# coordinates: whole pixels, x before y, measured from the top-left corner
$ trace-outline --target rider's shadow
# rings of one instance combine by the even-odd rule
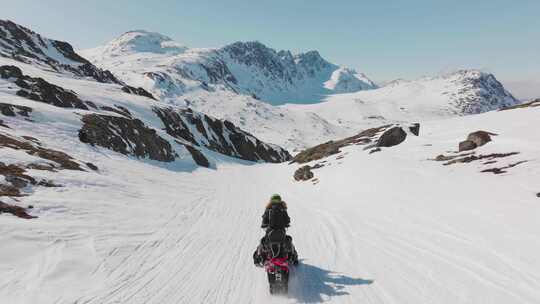
[[[347,286],[355,286],[372,284],[374,280],[368,280],[360,278],[355,278],[340,274],[320,268],[316,266],[301,262],[295,267],[294,272],[290,278],[288,295],[301,303],[319,303],[327,301],[329,297],[337,296],[348,295]]]

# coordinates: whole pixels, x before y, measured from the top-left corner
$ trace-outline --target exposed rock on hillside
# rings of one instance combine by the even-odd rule
[[[134,87],[127,85],[126,85],[122,87],[122,91],[126,93],[131,94],[138,95],[150,98],[154,100],[156,100],[156,98],[150,93],[141,87]]]
[[[224,121],[199,113],[195,112],[190,109],[181,109],[175,110],[171,108],[159,108],[155,107],[154,111],[162,121],[168,134],[180,140],[183,140],[197,146],[202,146],[214,151],[230,156],[252,161],[279,162],[287,161],[291,158],[290,154],[285,150],[277,146],[264,143],[248,133],[238,128],[229,121]]]
[[[21,62],[30,63],[34,63],[49,67],[59,72],[66,72],[83,77],[90,77],[100,82],[122,84],[111,72],[99,69],[87,60],[77,54],[69,43],[45,38],[31,30],[7,20],[0,20],[0,56],[14,59]]]
[[[0,66],[0,77],[16,84],[21,89],[15,93],[19,96],[27,98],[35,101],[39,101],[60,107],[69,108],[88,109],[84,102],[73,92],[52,84],[41,78],[36,78],[25,75],[22,72],[18,67],[12,66]]]
[[[397,145],[403,142],[407,135],[401,126],[384,125],[380,127],[372,128],[363,131],[356,135],[337,141],[330,141],[305,150],[301,152],[294,157],[292,162],[301,163],[305,163],[324,158],[336,154],[340,153],[340,148],[351,145],[367,145],[365,149],[376,148],[375,150],[371,150],[371,153],[380,151],[380,147],[389,147]],[[413,134],[418,134],[420,126],[419,124],[413,124],[409,128]]]
[[[33,157],[37,157],[39,160],[30,160],[15,164],[7,164],[0,161],[0,176],[4,177],[0,184],[0,197],[20,197],[28,195],[34,187],[61,187],[61,186],[49,180],[32,176],[28,170],[44,170],[54,172],[61,170],[78,170],[83,171],[79,163],[69,155],[63,152],[46,148],[37,139],[27,136],[19,137],[6,134],[0,132],[0,149],[4,148],[8,148],[21,151]],[[10,213],[19,217],[28,219],[33,217],[27,213],[25,208],[0,202],[0,213]]]
[[[29,117],[29,115],[32,111],[33,110],[29,107],[4,103],[0,103],[0,113],[3,115],[7,116],[14,117],[18,115],[25,117]]]
[[[6,134],[0,133],[0,148],[5,147],[13,149],[25,151],[27,154],[39,157],[49,161],[52,170],[53,169],[83,170],[82,169],[79,164],[69,155],[63,152],[42,147],[39,143],[29,138],[27,139],[17,138]]]
[[[305,150],[296,155],[293,159],[293,162],[300,163],[305,163],[320,159],[336,154],[340,152],[340,148],[351,145],[365,145],[373,142],[375,137],[381,132],[387,129],[391,125],[387,125],[379,127],[367,129],[354,136],[349,137],[342,140],[334,141],[330,141]]]
[[[197,165],[202,166],[207,168],[211,165],[210,164],[208,160],[204,155],[204,154],[197,149],[190,145],[184,145],[188,151],[191,155],[193,159]]]
[[[9,213],[14,215],[15,216],[25,219],[30,219],[35,218],[35,217],[28,214],[26,209],[22,207],[8,204],[5,203],[0,201],[0,214],[3,213]]]
[[[501,110],[501,111],[505,110],[509,110],[523,108],[536,107],[540,107],[540,98],[538,99],[532,100],[532,101],[512,106],[505,107],[499,110]]]
[[[95,114],[89,114],[82,117],[83,126],[79,132],[79,138],[81,142],[99,146],[127,155],[132,155],[141,158],[147,158],[160,161],[169,162],[175,160],[175,154],[169,142],[158,135],[155,130],[148,128],[141,120],[122,117],[110,116]]]

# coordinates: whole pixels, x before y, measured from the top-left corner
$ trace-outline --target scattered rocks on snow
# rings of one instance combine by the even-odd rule
[[[95,114],[87,114],[82,117],[83,126],[79,132],[79,138],[81,142],[99,146],[127,155],[132,155],[141,158],[148,157],[149,159],[166,162],[170,162],[174,160],[176,156],[169,142],[158,135],[156,131],[146,126],[141,120]]]
[[[528,162],[526,161],[520,161],[498,168],[491,168],[480,171],[485,173],[488,172],[492,173],[497,174],[507,173],[506,169],[512,168],[516,166]]]
[[[451,160],[446,163],[443,164],[445,165],[450,165],[458,163],[469,163],[474,161],[488,159],[486,160],[491,160],[499,158],[503,158],[519,154],[519,152],[512,152],[508,153],[493,153],[484,155],[480,155],[470,154],[464,157],[456,158]]]
[[[297,181],[306,181],[314,177],[314,175],[312,171],[311,172],[311,168],[309,165],[305,165],[296,170],[294,174],[294,179]]]

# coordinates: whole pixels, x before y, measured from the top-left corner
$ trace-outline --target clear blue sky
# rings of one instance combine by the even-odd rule
[[[350,66],[362,71],[375,80],[408,79],[461,68],[478,68],[494,73],[498,78],[508,80],[540,80],[540,0],[401,0],[363,1],[359,0],[307,1],[208,0],[178,1],[158,0],[154,1],[100,0],[91,1],[61,0],[17,0],[2,4],[0,18],[13,20],[49,37],[68,41],[78,48],[88,48],[102,44],[128,30],[143,29],[160,32],[184,44],[194,47],[216,47],[240,40],[258,40],[276,49],[289,49],[295,52],[316,49],[327,59],[338,64]]]

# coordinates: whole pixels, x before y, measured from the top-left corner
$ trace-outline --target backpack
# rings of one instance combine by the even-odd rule
[[[273,205],[269,210],[268,218],[269,222],[269,227],[272,229],[283,229],[288,225],[288,221],[287,220],[288,216],[284,208],[278,205]]]

